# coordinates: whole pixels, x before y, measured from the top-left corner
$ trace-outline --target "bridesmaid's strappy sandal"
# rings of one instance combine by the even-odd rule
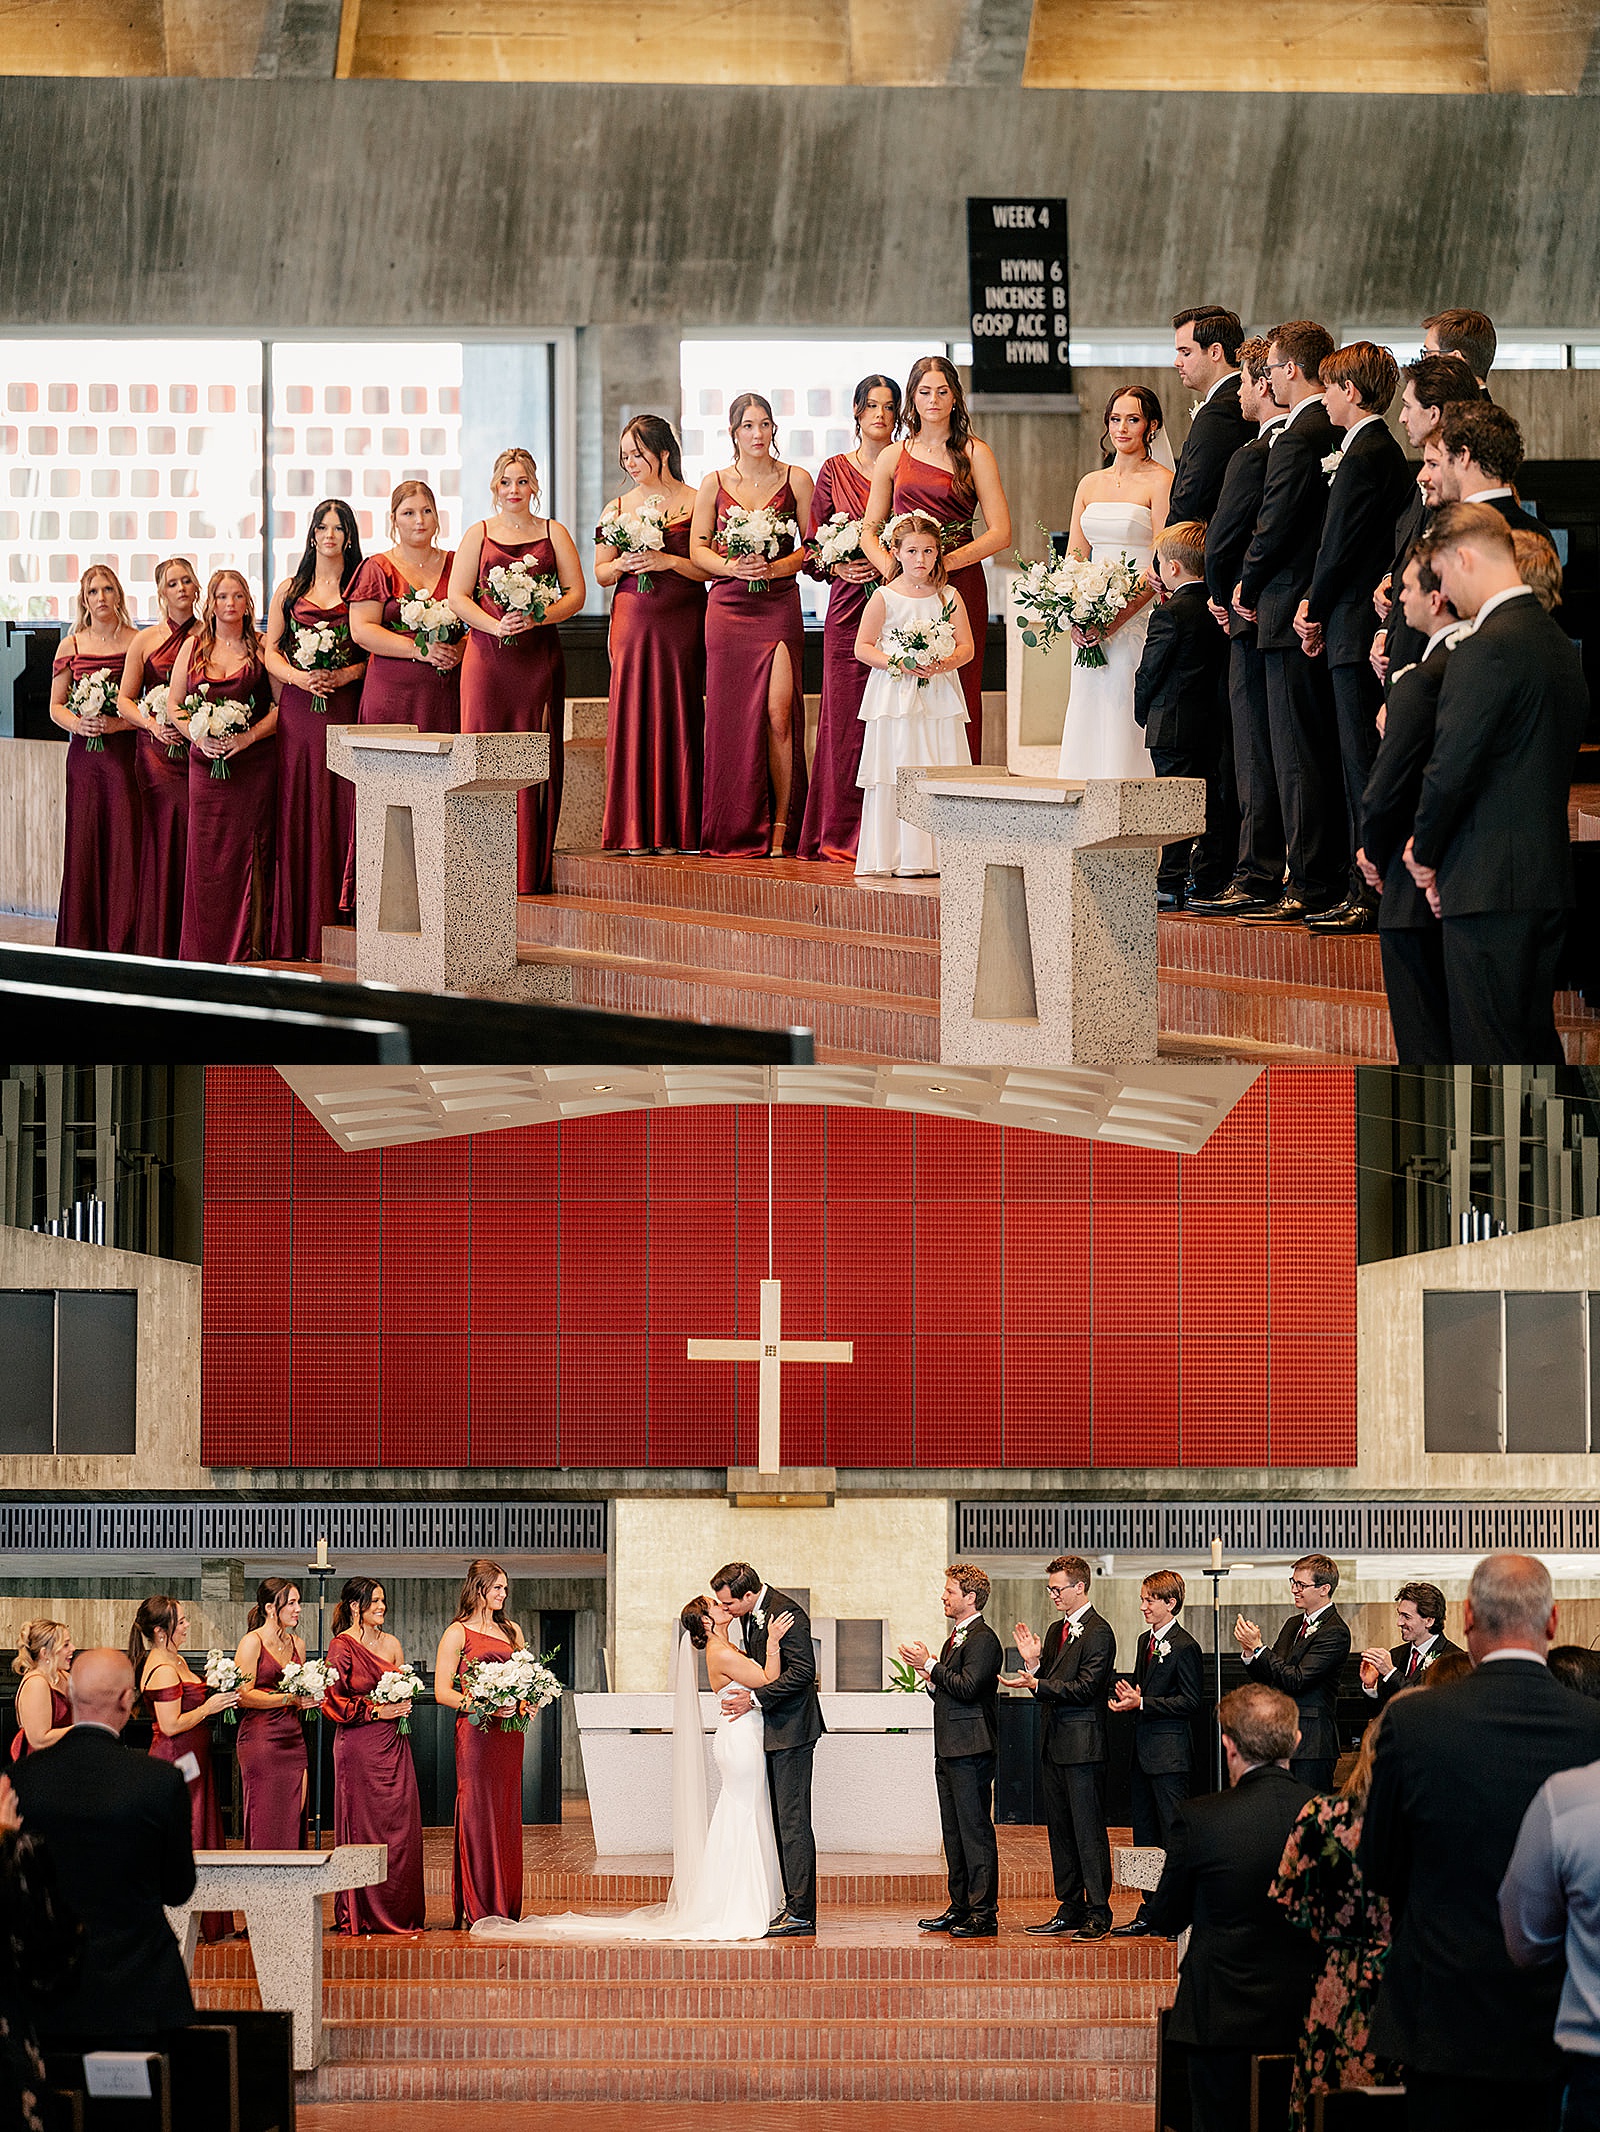
[[[785,857],[784,847],[787,831],[787,818],[780,818],[774,822],[769,857]]]

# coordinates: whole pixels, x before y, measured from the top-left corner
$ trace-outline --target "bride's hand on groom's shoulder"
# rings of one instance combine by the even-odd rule
[[[794,1624],[795,1616],[788,1612],[777,1615],[768,1625],[769,1637],[780,1642]]]

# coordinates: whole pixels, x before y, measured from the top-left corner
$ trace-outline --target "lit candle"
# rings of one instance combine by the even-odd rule
[[[327,1541],[325,1536],[318,1538],[315,1566],[319,1569],[325,1569],[330,1566]],[[1216,1559],[1220,1561],[1220,1543],[1214,1543],[1214,1551],[1216,1555]]]
[[[1216,1570],[1222,1569],[1222,1543],[1220,1538],[1214,1537],[1211,1542],[1211,1569]]]

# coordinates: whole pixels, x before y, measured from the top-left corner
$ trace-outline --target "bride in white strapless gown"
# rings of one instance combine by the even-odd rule
[[[673,1799],[674,1876],[666,1903],[621,1913],[482,1918],[472,1925],[471,1936],[481,1941],[596,1941],[729,1942],[762,1939],[785,1901],[766,1773],[763,1714],[758,1704],[738,1718],[721,1709],[711,1746],[722,1789],[708,1827],[707,1784],[695,1648],[706,1648],[708,1678],[720,1701],[736,1689],[770,1685],[781,1665],[781,1640],[793,1617],[779,1614],[769,1626],[766,1667],[732,1646],[727,1633],[729,1613],[714,1600],[701,1597],[685,1608],[674,1660]]]
[[[1096,561],[1122,554],[1142,573],[1152,564],[1155,537],[1164,525],[1172,478],[1162,432],[1159,402],[1149,388],[1131,387],[1113,394],[1105,416],[1111,463],[1081,480],[1075,495],[1069,544],[1072,552]],[[1073,663],[1058,769],[1063,778],[1140,778],[1156,774],[1134,714],[1134,682],[1149,625],[1149,596],[1100,641],[1107,663],[1099,668]]]

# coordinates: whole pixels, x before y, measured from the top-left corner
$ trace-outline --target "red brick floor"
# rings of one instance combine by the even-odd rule
[[[634,2104],[430,2104],[422,2121],[414,2103],[300,2104],[297,2114],[298,2132],[423,2132],[481,2132],[734,2132],[728,2104],[642,2106]],[[809,2102],[798,2104],[743,2104],[736,2107],[737,2132],[879,2132],[992,2132],[1147,2132],[1153,2115],[1150,2103],[934,2104]]]

